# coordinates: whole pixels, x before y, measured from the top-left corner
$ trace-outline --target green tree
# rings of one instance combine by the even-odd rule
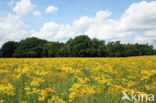
[[[133,44],[129,44],[131,43],[125,44],[121,44],[120,41],[113,42],[109,42],[109,43],[105,45],[105,41],[103,40],[99,40],[95,38],[94,39],[90,39],[88,36],[84,35],[81,35],[69,40],[65,43],[53,42],[48,42],[48,41],[33,37],[22,40],[18,43],[18,42],[11,41],[4,43],[1,49],[0,50],[0,57],[106,57],[104,56],[113,57],[121,57],[132,56],[151,55],[156,55],[156,50],[152,48],[154,47],[153,46],[148,44],[137,44],[139,43]]]
[[[19,43],[19,47],[18,47],[13,55],[15,57],[43,57],[43,49],[44,45],[48,42],[45,40],[40,39],[33,37],[29,38],[28,38],[24,40],[23,40]]]
[[[46,44],[45,47],[48,52],[48,57],[55,57],[59,56],[58,53],[59,49],[62,49],[60,48],[64,46],[64,44],[63,43],[55,42],[50,42]]]
[[[0,57],[2,57],[2,50],[0,48]]]
[[[84,35],[81,35],[74,38],[75,39],[71,39],[67,42],[66,46],[69,56],[78,57],[87,57],[91,56],[91,49],[90,51],[91,44],[91,40],[88,36]]]
[[[96,57],[104,57],[108,54],[106,54],[106,50],[105,41],[103,40],[99,40],[95,38],[93,39],[92,40],[91,52],[91,56]]]
[[[7,42],[2,45],[1,52],[3,57],[12,57],[12,56],[14,52],[18,46],[18,42],[10,41]]]
[[[57,53],[57,57],[70,57],[71,54],[68,54],[71,52],[67,50],[70,50],[67,48],[68,47],[64,45],[64,46],[59,49]]]
[[[125,56],[135,56],[135,46],[132,44],[129,43],[124,45],[125,49]]]
[[[114,42],[109,42],[106,47],[107,49],[107,53],[108,55],[106,56],[113,57],[118,57],[125,56],[125,50],[124,45],[119,42],[121,41],[118,41]]]

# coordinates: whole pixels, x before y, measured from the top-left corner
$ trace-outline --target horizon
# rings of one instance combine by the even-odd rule
[[[94,39],[101,40],[103,39],[94,38],[90,38],[88,35],[82,34],[79,35],[72,38],[70,38],[66,41],[57,41],[49,40],[37,37],[33,36],[35,37],[31,36],[33,37],[27,37],[23,39],[16,41],[11,40],[9,41],[4,42],[4,44],[11,41],[12,42],[13,41],[14,42],[18,42],[18,43],[29,38],[35,38],[47,41],[48,42],[55,42],[62,43],[66,44],[70,39],[74,39],[79,36],[84,36],[82,35],[88,36],[92,41]],[[106,42],[105,40],[102,40],[106,43],[104,44],[108,44],[110,42],[117,42],[118,41],[122,44],[129,44],[127,43],[131,44],[135,44],[138,42],[134,43],[128,43],[130,42],[126,43],[125,43],[119,40],[114,41],[110,41]],[[150,45],[153,46],[153,44],[145,43],[142,44],[148,44],[150,47]],[[141,44],[143,43],[139,43],[137,44]],[[152,48],[155,49],[156,49],[156,48]]]
[[[121,43],[135,43],[152,44],[155,49],[156,47],[156,1],[152,0],[141,0],[127,1],[123,0],[113,1],[103,0],[91,1],[87,0],[85,1],[81,0],[77,1],[75,0],[71,1],[67,0],[46,0],[42,1],[34,0],[6,0],[4,1],[0,0],[0,48],[4,42],[9,41],[19,41],[26,38],[31,37],[35,37],[46,40],[50,41],[54,41],[65,42],[71,38],[73,38],[79,35],[85,34],[91,38],[96,38],[101,40],[105,40],[106,42],[115,41],[121,41]]]

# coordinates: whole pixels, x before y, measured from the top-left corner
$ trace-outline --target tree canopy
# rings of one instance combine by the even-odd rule
[[[156,50],[152,48],[154,47],[153,46],[148,44],[141,44],[135,43],[137,44],[133,44],[127,43],[129,44],[123,44],[119,41],[113,42],[108,42],[106,45],[104,40],[99,40],[95,38],[91,39],[87,36],[85,35],[81,35],[74,38],[70,39],[65,43],[49,41],[44,40],[34,37],[24,39],[26,40],[22,40],[19,42],[9,41],[3,44],[1,49],[0,50],[0,57],[44,57],[120,57],[135,56],[150,55],[154,55],[156,54]]]
[[[11,41],[7,41],[9,42],[4,43],[0,51],[0,55],[3,57],[12,57],[12,55],[13,55],[15,50],[16,50],[18,46],[18,42]]]
[[[32,38],[28,38],[19,42],[19,46],[18,47],[15,51],[15,53],[11,56],[16,57],[42,57],[43,53],[43,49],[44,45],[48,42],[45,40],[40,39],[33,37]]]

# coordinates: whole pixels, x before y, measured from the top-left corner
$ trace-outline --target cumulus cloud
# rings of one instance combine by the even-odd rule
[[[134,40],[135,43],[139,43],[143,44],[147,43],[151,45],[153,45],[153,46],[156,50],[156,37],[151,38],[151,37],[146,36],[136,35],[135,39]]]
[[[97,37],[95,38],[109,40],[109,39],[120,40],[124,40],[129,39],[132,35],[135,36],[135,35],[137,36],[133,38],[135,43],[136,42],[140,42],[149,43],[156,45],[155,43],[156,37],[156,1],[146,2],[147,1],[143,1],[139,3],[135,3],[129,6],[129,7],[121,17],[121,18],[117,20],[113,19],[110,18],[111,12],[107,11],[98,11],[95,16],[96,17],[90,17],[86,16],[80,17],[80,18],[73,21],[72,25],[66,24],[58,24],[53,21],[48,22],[44,23],[43,27],[38,32],[34,31],[32,35],[35,36],[39,37],[55,39],[60,40],[60,39],[73,37],[79,34],[85,34],[92,38]],[[141,34],[137,34],[140,33],[141,31]]]
[[[121,38],[122,38],[126,35],[130,35],[131,32],[128,32],[115,29],[115,27],[117,27],[119,23],[120,22],[113,20],[107,18],[111,15],[111,12],[107,11],[98,11],[95,17],[86,17],[88,16],[81,17],[78,19],[74,21],[72,25],[66,24],[58,24],[53,21],[48,22],[44,24],[42,28],[37,32],[33,32],[32,36],[47,38],[49,39],[50,38],[56,40],[64,39],[74,37],[80,34],[85,34],[92,38],[97,37],[95,38],[104,39]]]
[[[95,38],[104,39],[121,38],[122,38],[130,34],[132,32],[123,31],[119,28],[118,27],[118,26],[120,22],[116,20],[109,19],[109,17],[111,14],[111,12],[107,11],[99,11],[97,12],[95,17],[89,17],[85,16],[80,18],[79,19],[74,21],[73,24],[73,29],[78,32],[79,31],[83,31],[84,33],[85,34],[91,37],[92,38],[97,37]]]
[[[25,29],[29,27],[28,26],[24,24],[20,17],[20,16],[15,15],[11,14],[10,14],[5,18],[0,18],[0,39],[1,43],[0,41],[0,46],[5,42],[9,40],[20,40],[25,37],[28,33]]]
[[[92,38],[97,37],[95,38],[101,39],[110,40],[126,40],[133,35],[134,42],[144,43],[148,43],[153,44],[155,48],[156,46],[156,1],[146,2],[148,1],[140,1],[142,2],[132,4],[129,7],[121,17],[121,18],[117,20],[113,19],[110,18],[111,12],[109,11],[104,11],[102,10],[97,12],[94,17],[83,16],[73,21],[72,25],[68,24],[59,24],[53,21],[50,21],[43,24],[39,31],[31,31],[31,36],[33,36],[50,40],[66,40],[72,37],[74,37],[80,34],[85,34]],[[1,41],[4,40],[11,40],[11,39],[15,40],[21,38],[25,36],[26,32],[25,28],[27,27],[22,21],[20,17],[15,15],[9,14],[7,18],[1,18],[0,21],[0,35]],[[19,15],[23,15],[28,13],[28,12],[32,11],[35,6],[31,4],[31,0],[20,0],[22,1],[16,3],[16,5],[13,10]],[[59,10],[58,9],[58,8],[54,6],[50,6],[44,11],[47,13],[52,13]],[[40,15],[41,15],[40,11],[34,11],[33,13],[35,16]]]
[[[91,26],[89,25],[96,24],[103,23],[107,17],[108,18],[111,14],[111,12],[107,11],[99,11],[97,12],[95,17],[86,17],[88,16],[81,17],[73,22],[73,28],[77,31],[83,31],[89,28]]]
[[[38,37],[50,40],[59,40],[63,38],[64,40],[64,38],[68,38],[74,35],[75,34],[72,29],[70,25],[66,24],[68,25],[58,24],[52,21],[50,22],[48,22],[44,24],[42,28],[38,32],[32,31],[32,36],[34,37]]]
[[[156,27],[156,1],[146,2],[147,1],[143,1],[139,3],[135,3],[133,4],[129,7],[121,18],[120,23],[120,28],[123,28],[124,30],[137,31],[144,31],[152,29],[155,29]]]
[[[156,2],[154,1],[150,2],[142,1],[143,2],[131,4],[129,8],[128,8],[120,19],[121,20],[111,20],[111,19],[98,23],[91,25],[87,31],[86,32],[88,35],[96,37],[105,39],[114,38],[125,38],[129,35],[139,32],[143,32],[147,36],[147,33],[146,33],[148,30],[148,35],[149,35],[149,31],[150,33],[150,35],[156,36],[156,35],[153,31],[154,30],[156,30]],[[149,38],[150,38],[149,36],[147,37]]]
[[[126,22],[122,24],[124,25],[123,26],[127,27],[124,29],[129,30],[136,32],[139,31],[143,32],[143,35],[138,34],[134,39],[134,42],[145,43],[153,44],[154,48],[156,48],[156,1],[146,2],[147,1],[143,1],[140,3],[136,3],[130,6],[128,10],[126,12],[123,18],[122,17],[122,22]]]
[[[47,7],[45,10],[46,13],[52,13],[58,11],[58,8],[57,7],[50,5],[52,6]]]
[[[19,15],[25,15],[30,12],[35,8],[35,4],[34,6],[31,2],[31,0],[22,0],[18,2],[16,2],[16,5],[13,9],[14,12]]]
[[[42,13],[41,12],[37,10],[38,11],[34,11],[33,14],[35,16],[40,16]]]
[[[134,37],[134,42],[136,43],[140,43],[144,44],[147,43],[152,44],[155,49],[156,49],[156,29],[154,30],[147,31],[143,34],[145,35],[136,35],[135,39]]]

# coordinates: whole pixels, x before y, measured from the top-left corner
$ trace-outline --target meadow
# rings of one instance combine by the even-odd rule
[[[135,93],[146,94],[152,94],[156,96],[156,56],[141,56],[139,57],[115,58],[1,58],[0,61],[0,103],[133,103],[129,100],[121,100],[123,91],[127,93],[130,96],[132,92]],[[139,101],[139,97],[134,101],[132,102],[136,103],[146,103],[146,98],[143,98],[143,101]],[[149,98],[150,95],[148,95],[148,103],[151,98]]]

